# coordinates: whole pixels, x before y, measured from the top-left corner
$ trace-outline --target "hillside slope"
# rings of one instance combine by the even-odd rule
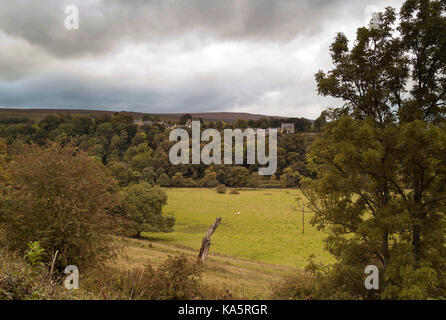
[[[100,116],[101,115],[112,115],[117,111],[95,110],[71,109],[12,109],[0,108],[0,119],[4,118],[19,117],[25,117],[35,121],[39,121],[48,115],[53,114],[84,115]],[[202,113],[188,113],[195,119],[201,118],[206,121],[223,121],[231,123],[238,119],[251,120],[258,120],[265,117],[269,117],[270,116],[259,114],[242,113],[232,112],[206,112]],[[130,114],[136,119],[140,119],[146,115],[156,115],[165,120],[171,119],[172,120],[179,119],[184,113],[157,113],[123,112]],[[279,119],[283,117],[275,117]]]

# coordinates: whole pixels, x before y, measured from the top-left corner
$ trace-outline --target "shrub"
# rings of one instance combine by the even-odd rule
[[[201,269],[197,264],[188,260],[185,255],[179,255],[181,256],[170,257],[159,267],[156,269],[149,265],[146,266],[142,280],[145,290],[142,294],[143,298],[153,300],[189,300],[199,297],[201,289]]]
[[[286,277],[283,282],[276,287],[274,291],[274,298],[283,300],[286,299],[294,299],[299,300],[303,299],[322,300],[332,299],[337,300],[375,299],[378,293],[374,290],[369,290],[365,289],[363,281],[363,270],[355,270],[350,267],[341,264],[325,265],[314,260],[314,256],[310,256],[309,261],[304,272],[299,273]]]
[[[314,278],[310,274],[306,273],[299,273],[291,275],[284,278],[284,280],[274,288],[273,293],[273,298],[280,300],[306,300],[314,298],[315,290]]]
[[[36,277],[33,273],[32,267],[26,263],[16,255],[10,255],[4,250],[0,250],[0,300],[17,300],[42,298],[45,293],[44,287],[40,283],[36,286]]]
[[[38,263],[34,266],[27,262],[16,253],[9,252],[5,249],[0,248],[0,301],[3,300],[58,299],[66,299],[73,298],[73,294],[82,295],[84,292],[69,292],[62,286],[61,281],[58,281],[51,277],[47,269],[42,265]],[[30,255],[37,257],[41,255],[38,248],[38,243],[33,243]]]
[[[216,192],[220,194],[225,194],[227,190],[227,187],[223,184],[221,184],[216,187]]]
[[[95,160],[91,160],[82,152],[71,145],[63,147],[53,144],[42,149],[36,145],[24,146],[22,151],[6,166],[12,188],[7,188],[0,209],[0,220],[8,247],[23,253],[28,249],[27,244],[32,241],[38,241],[47,254],[45,258],[46,263],[58,249],[56,268],[61,270],[72,263],[80,268],[93,266],[109,259],[113,252],[113,243],[109,235],[112,227],[109,209],[115,205],[117,186],[116,180],[109,176],[103,165]]]

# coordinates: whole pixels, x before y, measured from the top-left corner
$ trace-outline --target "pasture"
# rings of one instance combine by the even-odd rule
[[[332,261],[329,256],[323,249],[323,240],[325,234],[317,230],[310,225],[311,213],[305,213],[305,233],[302,235],[302,213],[295,198],[303,198],[302,194],[296,189],[271,189],[239,190],[240,194],[217,194],[214,189],[182,188],[166,189],[168,196],[168,203],[164,211],[174,213],[176,220],[175,231],[171,233],[157,233],[143,234],[146,239],[153,242],[171,245],[181,248],[188,248],[196,250],[197,254],[201,245],[201,241],[208,228],[215,220],[217,216],[223,218],[222,223],[212,237],[211,254],[249,260],[258,262],[295,268],[303,268],[306,264],[310,255],[314,254],[317,260],[324,262]]]

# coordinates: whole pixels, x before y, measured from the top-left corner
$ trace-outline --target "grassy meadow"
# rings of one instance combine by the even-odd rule
[[[168,203],[164,211],[174,213],[176,220],[175,231],[171,233],[152,233],[144,235],[146,239],[158,243],[172,245],[177,247],[194,249],[198,253],[204,235],[217,216],[223,218],[222,222],[213,236],[210,253],[230,257],[295,268],[302,268],[306,265],[309,255],[314,254],[322,263],[331,261],[329,256],[323,249],[323,240],[325,234],[318,231],[309,224],[312,213],[305,213],[305,233],[302,235],[302,211],[298,207],[296,198],[303,198],[299,191],[294,189],[271,189],[239,190],[240,194],[219,194],[213,189],[179,188],[166,189],[168,196]]]
[[[274,287],[282,282],[285,276],[299,272],[295,269],[290,267],[270,264],[220,255],[210,252],[206,265],[204,267],[202,276],[203,284],[216,292],[209,296],[213,299],[270,299],[272,295]],[[112,263],[112,267],[123,271],[130,272],[129,270],[142,270],[147,263],[157,266],[164,262],[169,256],[184,254],[193,262],[197,257],[197,250],[164,243],[125,238],[117,238],[117,242],[123,247],[118,259]]]

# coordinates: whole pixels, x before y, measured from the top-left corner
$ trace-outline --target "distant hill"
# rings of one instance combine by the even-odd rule
[[[35,121],[39,121],[51,114],[85,115],[97,116],[106,114],[113,115],[116,111],[94,110],[66,109],[12,109],[0,108],[0,119],[5,118],[21,118],[25,117]],[[238,119],[251,120],[258,120],[265,117],[284,118],[284,117],[262,115],[262,114],[239,113],[235,112],[206,112],[202,113],[188,113],[195,119],[201,118],[206,121],[224,121],[228,123],[232,123]],[[146,115],[156,115],[165,120],[173,120],[178,119],[185,113],[151,113],[129,112],[122,111],[125,113],[132,115],[136,119],[140,119]]]
[[[224,121],[228,123],[234,122],[238,119],[249,120],[258,120],[262,118],[272,117],[277,118],[283,118],[281,117],[271,116],[259,114],[242,113],[232,112],[207,112],[205,113],[189,113],[193,119],[197,119],[201,118],[206,121]],[[178,119],[185,113],[173,113],[171,114],[153,114],[161,117],[159,118],[165,118]]]

